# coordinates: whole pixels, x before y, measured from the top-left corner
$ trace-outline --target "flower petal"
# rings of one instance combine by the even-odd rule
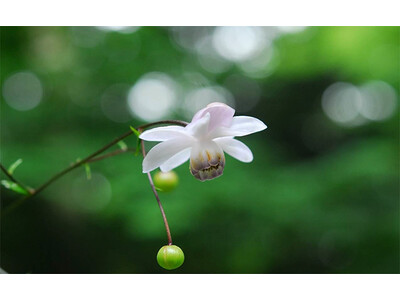
[[[188,135],[185,132],[184,127],[178,126],[166,126],[162,127],[159,127],[152,129],[144,131],[139,137],[140,139],[148,141],[165,141],[174,138],[183,137]]]
[[[208,132],[208,128],[210,120],[210,113],[206,113],[203,117],[187,125],[185,128],[186,133],[197,138],[205,137],[206,136]]]
[[[237,116],[233,118],[232,123],[229,128],[223,128],[225,127],[218,128],[211,134],[211,138],[214,138],[228,136],[243,136],[251,134],[257,132],[261,131],[267,128],[267,127],[262,121],[258,119],[253,117],[243,116]]]
[[[147,173],[159,167],[164,163],[177,154],[183,150],[187,148],[191,147],[192,143],[193,143],[191,139],[187,138],[177,138],[165,141],[155,146],[150,150],[146,156],[143,161],[143,173]]]
[[[227,127],[231,125],[232,120],[235,110],[227,105],[223,103],[217,102],[213,102],[208,105],[203,109],[197,112],[193,117],[192,122],[194,122],[198,120],[204,116],[209,112],[211,117],[210,122],[208,130],[211,131],[220,126]]]
[[[187,161],[190,158],[191,148],[187,148],[185,149],[173,156],[161,165],[160,168],[162,172],[166,172],[170,171],[175,168]]]
[[[253,155],[250,149],[243,143],[237,140],[230,137],[224,137],[222,138],[218,138],[214,140],[226,153],[238,160],[247,163],[252,161],[253,159]]]

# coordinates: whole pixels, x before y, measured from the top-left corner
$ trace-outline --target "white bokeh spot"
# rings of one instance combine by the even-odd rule
[[[128,94],[128,105],[131,112],[134,116],[146,121],[155,121],[163,118],[169,115],[174,110],[177,103],[177,83],[170,77],[163,73],[149,73],[140,78],[130,90]]]
[[[37,76],[33,73],[28,71],[22,71],[24,72],[19,72],[12,75],[5,80],[2,91],[3,92],[3,96],[7,104],[13,108],[20,111],[25,111],[30,110],[34,108],[41,102],[43,95],[43,88],[41,82]]]

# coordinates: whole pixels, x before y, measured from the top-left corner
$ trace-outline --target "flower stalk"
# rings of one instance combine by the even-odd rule
[[[149,181],[151,187],[158,204],[162,215],[166,231],[168,239],[168,245],[172,245],[172,239],[170,230],[168,222],[162,205],[158,194],[155,186],[150,172],[147,173],[147,174]],[[144,141],[140,139],[143,158],[147,157],[146,156],[146,151],[144,145]]]

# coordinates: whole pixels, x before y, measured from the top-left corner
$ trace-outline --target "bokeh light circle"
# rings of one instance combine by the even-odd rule
[[[361,91],[363,98],[363,104],[360,110],[361,115],[370,120],[377,121],[384,120],[390,117],[394,112],[397,105],[397,94],[394,88],[388,84],[382,81],[373,81],[366,84],[361,87]]]
[[[349,83],[341,82],[337,82],[328,87],[323,94],[322,99],[322,107],[326,115],[331,119],[336,122],[350,125],[354,121],[356,121],[360,109],[362,105],[362,96],[358,88],[353,85]]]
[[[17,110],[21,111],[25,111],[30,110],[34,108],[41,102],[43,95],[43,88],[41,82],[37,76],[33,73],[28,71],[22,71],[24,72],[19,72],[12,75],[5,80],[2,91],[3,92],[3,96],[8,105]]]
[[[94,212],[99,211],[105,207],[111,200],[112,196],[112,190],[111,185],[108,179],[103,175],[99,173],[92,173],[90,179],[87,179],[86,175],[82,175],[76,178],[73,183],[71,189],[71,195],[70,204],[75,206],[78,208],[87,212]]]
[[[165,74],[155,72],[153,73],[149,73],[140,78],[136,83],[129,91],[127,100],[130,111],[134,116],[147,121],[155,121],[165,117],[171,113],[175,108],[177,100],[177,84],[172,78]]]
[[[360,87],[355,86],[349,83],[339,82],[333,84],[326,89],[322,97],[322,107],[325,113],[329,118],[338,123],[345,126],[355,126],[363,124],[369,121],[382,121],[392,116],[397,106],[397,94],[394,88],[385,82],[381,81],[373,81],[365,84]]]
[[[125,34],[129,34],[137,31],[140,27],[138,26],[97,26],[97,29],[108,32],[117,32]]]
[[[228,60],[237,62],[249,59],[257,54],[263,49],[265,40],[261,29],[257,27],[217,27],[214,32],[213,37],[213,44],[217,52],[223,57]]]

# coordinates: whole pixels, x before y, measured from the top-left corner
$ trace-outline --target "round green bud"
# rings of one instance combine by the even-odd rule
[[[168,246],[164,246],[158,251],[157,258],[158,264],[163,268],[169,270],[177,269],[178,268],[183,264],[184,260],[184,254],[182,250],[177,246],[173,245],[166,245]]]
[[[162,172],[158,171],[154,176],[154,185],[162,191],[165,192],[173,191],[171,190],[175,189],[179,182],[178,175],[173,171],[166,172]]]

